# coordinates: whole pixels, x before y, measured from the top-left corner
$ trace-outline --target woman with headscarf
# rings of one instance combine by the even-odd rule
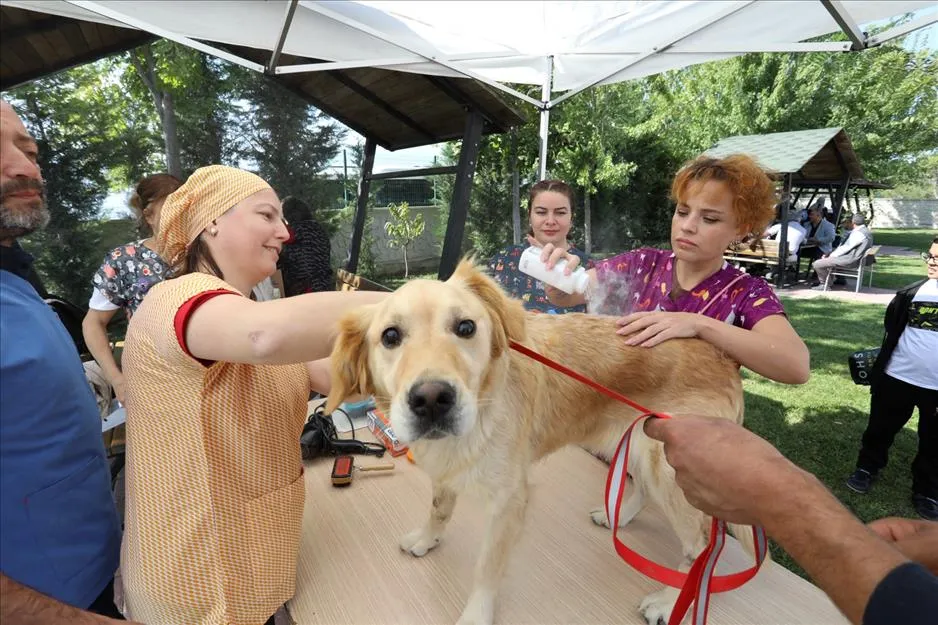
[[[252,287],[275,271],[280,249],[288,237],[278,197],[268,183],[253,174],[221,165],[198,169],[164,204],[157,236],[158,247],[172,268],[172,278],[154,286],[130,322],[123,357],[127,388],[127,480],[126,523],[121,562],[127,617],[153,625],[170,624],[204,625],[273,623],[273,615],[294,593],[299,539],[305,491],[299,442],[311,390],[328,392],[328,373],[314,361],[328,356],[336,319],[348,308],[379,301],[386,293],[320,293],[264,302],[249,299]]]

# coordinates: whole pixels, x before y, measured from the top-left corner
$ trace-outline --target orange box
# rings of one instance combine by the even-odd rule
[[[395,457],[408,453],[408,447],[400,442],[394,433],[389,421],[387,417],[376,408],[367,411],[367,424],[369,429],[381,444],[383,444],[390,454]]]

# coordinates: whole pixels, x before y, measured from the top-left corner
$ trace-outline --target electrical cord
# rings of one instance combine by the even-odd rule
[[[309,460],[320,456],[333,455],[354,454],[373,455],[381,458],[386,450],[382,444],[356,440],[355,435],[355,429],[350,416],[345,410],[337,409],[346,415],[352,428],[352,440],[340,439],[331,416],[324,413],[324,405],[319,405],[309,417],[300,436],[300,442],[303,460]]]

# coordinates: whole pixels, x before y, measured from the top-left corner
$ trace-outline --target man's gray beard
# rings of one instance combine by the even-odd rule
[[[0,232],[15,232],[17,236],[23,236],[44,227],[49,223],[51,215],[43,199],[38,207],[12,209],[0,203]]]

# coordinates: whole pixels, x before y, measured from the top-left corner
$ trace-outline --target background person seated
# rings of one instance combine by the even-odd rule
[[[829,286],[830,275],[835,267],[848,267],[860,261],[868,249],[872,246],[873,238],[872,234],[865,224],[865,217],[860,213],[855,213],[844,224],[845,229],[849,234],[844,242],[837,247],[828,255],[816,261],[813,265],[818,277],[819,283],[814,290],[826,291]]]
[[[807,231],[805,243],[813,246],[804,251],[802,255],[815,260],[831,253],[833,249],[833,242],[836,235],[834,225],[823,217],[823,205],[819,207],[815,203],[808,211],[808,221],[805,227]]]
[[[789,255],[788,260],[794,263],[797,259],[798,251],[806,237],[807,232],[803,226],[799,223],[797,213],[793,212],[789,212],[787,218],[787,243]],[[781,230],[781,223],[776,223],[767,229],[762,237],[765,238],[776,240]]]

